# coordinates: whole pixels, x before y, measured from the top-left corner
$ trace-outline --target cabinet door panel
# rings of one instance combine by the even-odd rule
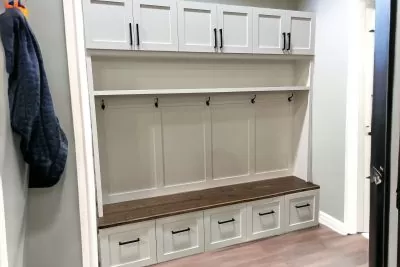
[[[205,111],[204,107],[182,106],[184,107],[173,107],[163,108],[162,117],[162,124],[164,156],[164,185],[167,186],[204,181],[206,178],[206,132]]]
[[[255,53],[272,54],[283,54],[284,43],[284,39],[283,35],[284,31],[286,15],[286,11],[258,8],[254,8],[253,13],[253,43],[254,47],[253,52]]]
[[[95,49],[106,49],[131,50],[132,48],[130,41],[130,32],[129,23],[133,23],[132,12],[132,0],[114,0],[106,1],[84,0],[83,2],[86,48]]]
[[[304,12],[288,11],[288,19],[289,27],[291,34],[291,50],[290,50],[292,54],[309,55],[314,55],[315,39],[315,14],[311,13]]]
[[[231,177],[243,176],[249,174],[250,141],[251,137],[250,130],[253,118],[251,109],[243,105],[231,105],[227,104],[212,108],[212,154],[213,176],[214,179]]]
[[[141,50],[168,51],[178,51],[177,9],[176,5],[176,1],[170,0],[135,0],[134,5],[135,39],[135,45],[136,49]]]
[[[216,52],[216,37],[215,32],[217,28],[217,24],[216,5],[191,2],[181,2],[179,5],[179,17],[178,21],[179,27],[179,51],[198,52]]]
[[[153,109],[128,107],[112,107],[110,106],[105,109],[106,114],[105,119],[105,136],[107,164],[107,175],[110,194],[147,189],[156,187],[156,182],[155,141],[155,123],[157,115]]]
[[[222,46],[221,51],[228,53],[252,53],[253,49],[252,8],[246,7],[233,6],[225,5],[218,5],[218,25],[219,29],[223,31],[222,38]]]
[[[290,107],[286,95],[282,95],[282,97],[263,102],[256,102],[255,131],[255,171],[257,174],[267,172],[288,169],[291,152],[291,143],[292,132]]]

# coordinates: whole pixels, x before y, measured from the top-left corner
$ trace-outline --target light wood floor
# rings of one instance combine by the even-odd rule
[[[217,251],[205,253],[169,262],[157,265],[157,267],[259,267],[263,266],[280,267],[300,267],[304,266],[321,267],[368,267],[368,240],[360,235],[346,236],[342,236],[325,227],[320,227],[301,231],[250,243],[243,244]]]

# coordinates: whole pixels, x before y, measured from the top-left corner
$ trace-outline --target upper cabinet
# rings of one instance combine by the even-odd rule
[[[86,47],[91,49],[169,51],[224,53],[284,54],[305,55],[313,55],[315,38],[315,14],[306,12],[281,10],[196,2],[192,1],[162,0],[84,0],[84,12]]]
[[[283,54],[285,49],[286,43],[286,35],[285,30],[287,22],[286,17],[287,12],[283,10],[279,10],[258,8],[254,8],[253,15],[253,46],[254,44],[253,53],[270,54]]]
[[[178,38],[177,15],[177,5],[175,0],[134,0],[133,12],[135,39],[135,50],[178,51]]]
[[[253,52],[259,54],[284,54],[307,55],[314,55],[315,29],[315,17],[313,13],[294,11],[277,10],[271,9],[254,8],[253,14],[254,42],[253,40],[254,47]]]
[[[126,50],[130,50],[132,47],[131,41],[132,35],[131,29],[133,21],[132,12],[132,0],[83,0],[84,15],[85,33],[86,48],[93,49],[103,49]]]
[[[314,55],[315,39],[315,14],[306,12],[292,11],[287,11],[287,23],[288,45],[287,49],[290,53],[298,55]]]
[[[192,2],[185,2],[181,1],[179,5],[178,15],[179,33],[179,50],[189,52],[214,52],[218,51],[217,13],[217,5]]]
[[[252,12],[253,8],[248,7],[225,5],[218,5],[218,25],[219,29],[220,39],[219,45],[221,52],[228,53],[253,53],[253,32],[252,27],[253,23],[252,18]]]

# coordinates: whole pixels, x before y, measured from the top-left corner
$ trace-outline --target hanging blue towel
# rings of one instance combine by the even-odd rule
[[[6,68],[9,75],[8,92],[12,130],[21,136],[20,148],[25,161],[29,164],[29,188],[51,187],[56,184],[60,179],[65,167],[68,150],[68,142],[55,114],[41,53],[38,43],[26,19],[18,9],[9,9],[0,16],[0,32],[6,56]]]

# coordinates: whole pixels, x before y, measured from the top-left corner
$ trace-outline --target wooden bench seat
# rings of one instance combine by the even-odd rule
[[[293,176],[285,177],[260,181],[239,184],[183,193],[130,201],[113,204],[104,205],[104,216],[98,220],[98,227],[101,229],[128,224],[151,220],[192,212],[236,204],[263,199],[271,198],[306,191],[319,189],[320,187]]]

